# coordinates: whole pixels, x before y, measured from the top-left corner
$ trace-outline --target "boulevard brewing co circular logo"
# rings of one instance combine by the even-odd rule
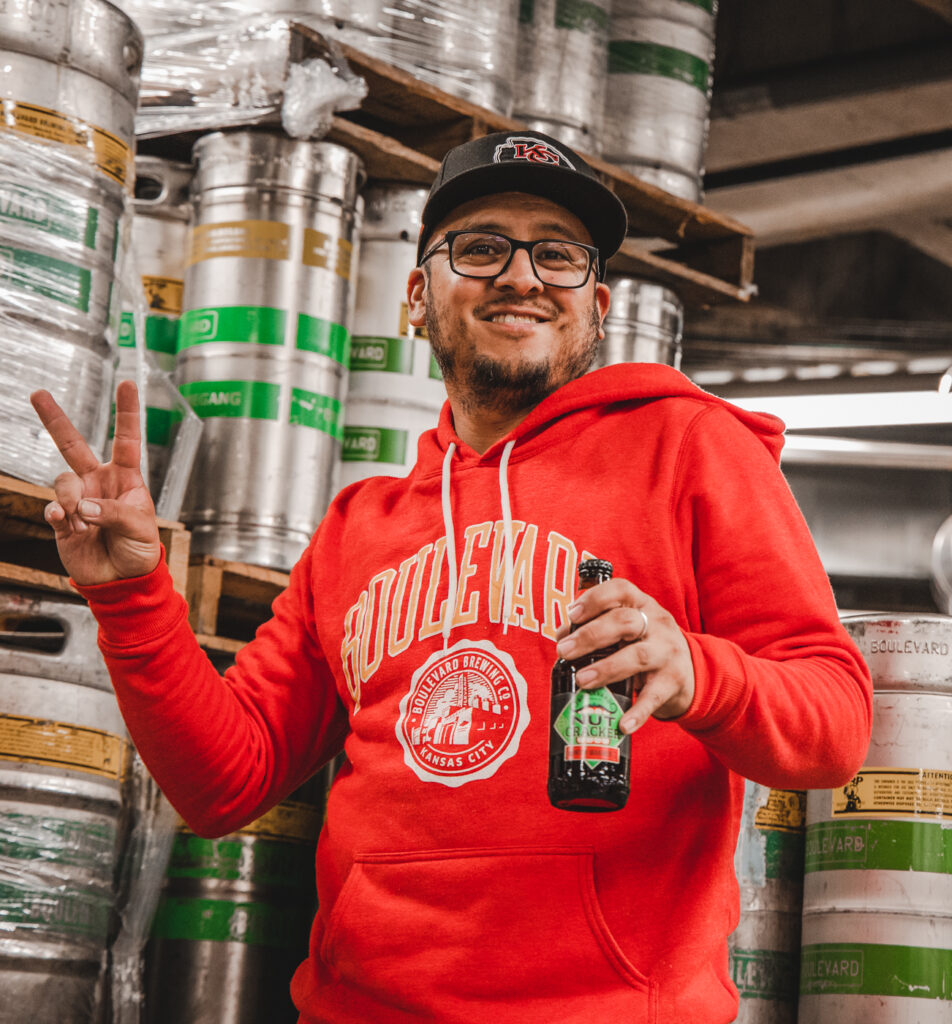
[[[433,781],[452,787],[492,776],[502,764],[516,753],[521,736],[529,722],[526,682],[516,669],[513,659],[489,642],[463,640],[449,649],[436,652],[413,674],[408,693],[401,699],[396,734],[404,750],[404,761],[422,781]]]

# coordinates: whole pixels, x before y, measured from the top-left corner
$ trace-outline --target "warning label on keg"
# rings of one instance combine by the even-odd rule
[[[843,787],[832,792],[832,814],[834,818],[852,816],[861,817],[915,818],[952,816],[952,770],[910,769],[882,767],[865,767]]]
[[[238,834],[266,838],[271,838],[301,842],[315,842],[322,824],[321,809],[311,804],[289,800],[281,803],[241,830]]]
[[[148,308],[151,312],[165,314],[171,316],[179,316],[182,311],[182,303],[184,284],[182,279],[148,275],[142,275],[142,282],[147,300]]]
[[[4,98],[3,103],[4,116],[0,121],[0,129],[8,128],[49,141],[71,146],[81,147],[89,150],[98,169],[121,185],[131,188],[134,180],[132,151],[130,147],[119,138],[103,129],[55,110]]]
[[[228,257],[285,260],[289,258],[290,226],[284,223],[264,220],[242,220],[195,226],[190,233],[190,242],[187,265],[214,258]]]
[[[771,789],[766,803],[757,810],[754,822],[757,829],[795,833],[803,830],[805,821],[806,795],[805,791],[794,791]]]
[[[305,229],[303,242],[302,263],[306,266],[329,269],[345,280],[350,280],[353,245],[348,241],[341,238],[336,239],[323,232],[312,229]]]
[[[0,760],[9,760],[84,772],[118,780],[122,774],[126,744],[122,738],[106,731],[42,719],[0,714]]]

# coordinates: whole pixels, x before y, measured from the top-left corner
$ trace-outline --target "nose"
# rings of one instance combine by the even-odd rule
[[[543,291],[544,285],[535,274],[528,250],[520,249],[515,251],[506,269],[495,278],[493,283],[496,288],[513,291],[520,295],[524,295]]]

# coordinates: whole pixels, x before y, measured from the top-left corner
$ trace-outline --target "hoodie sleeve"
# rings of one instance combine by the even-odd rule
[[[193,830],[203,836],[224,835],[252,821],[291,792],[340,750],[348,721],[314,629],[309,581],[313,543],[292,572],[289,588],[274,601],[273,616],[238,654],[234,665],[221,676],[203,652],[188,624],[186,602],[175,592],[164,561],[147,577],[79,589],[100,623],[99,642],[117,694],[119,705],[135,746],[164,794]]]
[[[839,621],[832,590],[807,527],[786,482],[765,442],[724,407],[714,406],[696,416],[679,454],[679,498],[674,522],[691,560],[682,570],[696,581],[696,622],[687,636],[695,670],[696,692],[691,707],[677,722],[702,742],[727,766],[751,780],[776,788],[825,788],[844,784],[861,765],[869,745],[872,713],[872,688],[867,666]]]

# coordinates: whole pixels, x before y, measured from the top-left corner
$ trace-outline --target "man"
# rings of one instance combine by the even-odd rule
[[[626,231],[623,208],[578,156],[546,136],[525,132],[472,140],[447,155],[424,211],[418,262],[407,283],[411,323],[427,326],[450,396],[437,428],[421,437],[417,464],[407,479],[373,478],[338,494],[265,625],[222,681],[197,646],[164,566],[147,491],[138,474],[138,421],[134,387],[120,385],[113,462],[102,467],[45,393],[33,401],[71,466],[47,512],[64,563],[101,623],[101,642],[131,734],[160,785],[196,832],[221,835],[257,817],[344,747],[348,761],[332,786],[317,858],[318,911],[308,956],[291,986],[303,1022],[587,1024],[599,1019],[664,1024],[725,1024],[736,1015],[737,995],[728,977],[726,940],[739,915],[732,865],[745,777],[780,789],[841,786],[861,764],[869,740],[871,687],[862,659],[840,626],[825,574],[776,463],[782,439],[778,420],[729,407],[667,367],[632,363],[588,373],[610,298],[601,276]],[[636,674],[638,694],[620,727],[631,736],[632,792],[623,811],[582,815],[553,809],[546,797],[550,669],[554,660],[618,645],[578,678],[592,688]],[[612,560],[617,577],[575,597],[576,564],[588,555]]]

